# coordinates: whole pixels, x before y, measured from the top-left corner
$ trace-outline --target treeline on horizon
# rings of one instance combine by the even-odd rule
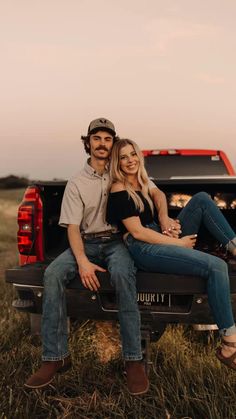
[[[28,186],[29,182],[29,179],[26,177],[21,177],[14,175],[8,175],[8,176],[0,178],[0,189],[15,189],[22,188]]]

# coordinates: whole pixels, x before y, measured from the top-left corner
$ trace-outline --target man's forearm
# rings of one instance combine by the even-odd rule
[[[68,225],[68,237],[71,249],[74,255],[78,265],[78,271],[83,285],[88,288],[92,291],[97,291],[100,286],[99,280],[96,275],[96,271],[100,271],[105,272],[105,270],[99,266],[89,261],[88,257],[86,256],[83,242],[78,225]]]
[[[76,225],[69,224],[67,230],[69,243],[72,251],[78,264],[85,260],[88,261],[87,257],[85,253],[83,241],[80,232],[79,227]]]

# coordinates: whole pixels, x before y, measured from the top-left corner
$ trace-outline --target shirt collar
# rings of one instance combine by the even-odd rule
[[[84,166],[84,170],[87,171],[85,172],[91,176],[95,176],[94,175],[101,177],[90,165],[89,163],[90,159],[90,157],[86,162]],[[107,163],[106,167],[105,165],[105,170],[104,174],[108,174],[109,172],[109,163]]]

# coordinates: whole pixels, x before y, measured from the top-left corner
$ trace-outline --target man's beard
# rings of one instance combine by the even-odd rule
[[[93,156],[96,157],[97,160],[108,160],[109,156],[107,155],[106,157],[104,156],[105,157],[101,156]]]

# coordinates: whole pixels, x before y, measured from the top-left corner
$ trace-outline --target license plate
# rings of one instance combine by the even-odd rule
[[[166,306],[171,307],[171,294],[157,293],[138,293],[137,300],[138,304],[142,306]]]

